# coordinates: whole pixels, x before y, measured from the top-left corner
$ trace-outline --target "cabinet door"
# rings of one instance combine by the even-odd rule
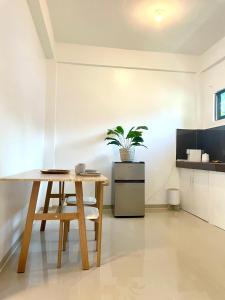
[[[144,180],[145,178],[145,164],[143,163],[114,163],[114,179],[117,180]]]
[[[181,201],[181,205],[182,209],[188,212],[193,213],[193,205],[194,201],[193,190],[193,183],[192,185],[193,177],[193,170],[189,169],[182,169],[182,168],[179,170],[180,174],[180,187]]]
[[[192,193],[193,193],[192,213],[197,216],[207,221],[209,220],[209,173],[208,171],[198,170],[194,170],[193,173],[193,181],[192,179],[193,185],[193,189]]]
[[[145,187],[144,183],[115,183],[115,202],[114,215],[117,216],[144,216],[145,212]]]
[[[209,178],[210,194],[210,215],[209,222],[223,229],[225,229],[225,175],[224,173],[214,172],[210,172]]]

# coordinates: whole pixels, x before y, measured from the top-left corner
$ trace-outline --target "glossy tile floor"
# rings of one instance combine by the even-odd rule
[[[75,224],[70,233],[69,247],[63,256],[63,264],[60,270],[56,270],[57,246],[58,233],[56,224],[48,225],[46,234],[40,234],[36,225],[34,229],[26,273],[17,275],[16,270],[18,252],[10,261],[0,275],[0,299],[51,299],[60,300],[73,299],[84,300],[88,299],[97,300],[133,300],[140,299],[163,300],[225,300],[225,232],[185,212],[163,211],[154,211],[147,214],[145,218],[114,218],[108,214],[104,216],[104,227],[102,265],[99,269],[94,266],[87,271],[82,271],[80,267],[79,247],[77,238],[78,234]],[[91,263],[94,265],[94,246],[92,225],[88,224],[89,229],[88,233]]]

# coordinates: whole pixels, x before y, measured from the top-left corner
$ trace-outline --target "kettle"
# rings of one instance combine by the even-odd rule
[[[203,154],[202,155],[202,162],[209,162],[209,154],[205,153]]]

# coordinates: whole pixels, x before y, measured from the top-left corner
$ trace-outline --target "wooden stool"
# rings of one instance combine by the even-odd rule
[[[83,197],[83,203],[85,203],[84,210],[85,219],[93,221],[95,225],[95,238],[96,242],[97,260],[97,265],[99,268],[101,261],[101,251],[102,229],[102,224],[103,202],[103,190],[101,185],[106,185],[106,183],[96,182],[95,185],[95,197]],[[70,225],[70,220],[64,220],[64,221],[60,228],[59,239],[59,253],[66,249],[66,244],[68,236]],[[76,207],[78,204],[77,197],[67,197],[66,202],[68,207],[64,207],[63,210],[66,214],[66,212],[72,213],[70,212],[76,213]],[[61,253],[57,256],[59,257],[58,266],[61,267]]]
[[[77,210],[77,206],[64,206],[62,209],[62,217],[60,221],[59,239],[58,252],[58,260],[57,267],[60,268],[61,266],[61,262],[62,250],[66,250],[66,245],[69,229],[70,220],[71,221],[76,219]],[[86,220],[90,220],[96,222],[99,220],[99,211],[97,207],[84,206],[84,215]],[[97,261],[101,261],[98,257],[99,253],[97,251]],[[99,247],[96,248],[99,249]]]

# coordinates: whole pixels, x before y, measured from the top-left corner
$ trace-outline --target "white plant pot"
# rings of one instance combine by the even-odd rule
[[[134,161],[135,150],[134,146],[133,148],[127,149],[128,148],[123,148],[119,149],[120,153],[121,162],[122,161],[126,162],[130,162]]]

